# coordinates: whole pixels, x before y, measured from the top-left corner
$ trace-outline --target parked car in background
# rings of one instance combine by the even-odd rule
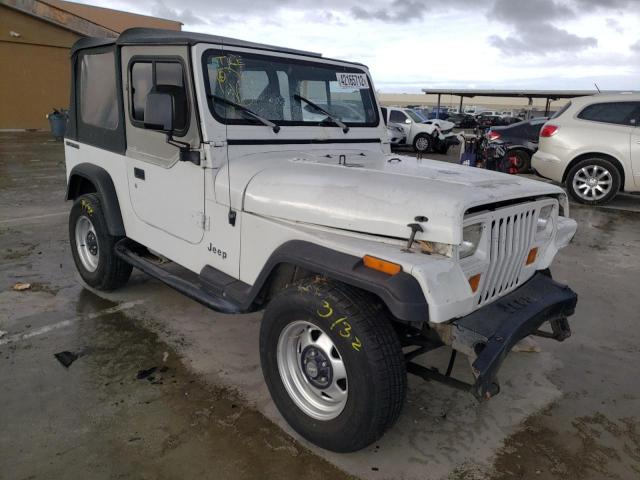
[[[453,123],[455,127],[460,128],[475,128],[478,124],[474,117],[472,115],[456,113],[449,116],[447,120]]]
[[[479,127],[487,128],[495,126],[504,125],[501,117],[497,115],[489,115],[484,113],[477,116],[476,119]]]
[[[640,94],[600,94],[592,96],[575,98],[559,111],[543,127],[540,134],[539,148],[532,160],[532,166],[539,175],[565,184],[570,195],[579,202],[592,205],[608,203],[619,191],[636,192],[640,190]]]
[[[453,123],[442,120],[430,120],[425,123],[422,117],[413,110],[408,108],[394,107],[382,107],[381,110],[388,124],[393,123],[400,125],[406,134],[406,144],[412,146],[416,152],[422,153],[432,151],[439,153],[446,153],[449,147],[458,143],[457,135],[452,132]]]
[[[476,113],[476,118],[480,116],[495,116],[499,117],[501,116],[501,112],[497,111],[483,110],[477,110]]]
[[[502,123],[505,125],[511,125],[517,123],[522,122],[522,119],[518,117],[508,116],[502,116]]]
[[[527,121],[523,121],[507,126],[497,126],[493,127],[487,132],[486,137],[489,142],[501,142],[507,145],[510,154],[516,157],[517,160],[515,166],[520,174],[527,172],[531,169],[531,158],[538,148],[539,135],[543,125],[549,119],[546,117],[541,117]]]
[[[442,119],[446,120],[449,116],[448,109],[447,107],[441,107],[439,108],[435,107],[429,112],[428,117],[428,119]]]

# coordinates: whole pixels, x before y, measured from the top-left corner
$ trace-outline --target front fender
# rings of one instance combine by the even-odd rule
[[[385,304],[396,318],[407,321],[418,322],[427,322],[429,318],[427,301],[418,282],[411,274],[404,272],[391,276],[378,271],[367,268],[363,265],[362,258],[338,251],[309,242],[300,240],[292,240],[283,244],[272,253],[252,287],[251,299],[255,298],[278,265],[285,264],[297,265],[310,271],[364,290],[377,295]]]

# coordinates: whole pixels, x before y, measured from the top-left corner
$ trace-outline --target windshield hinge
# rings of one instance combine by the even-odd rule
[[[194,212],[193,217],[194,220],[197,225],[204,231],[209,231],[210,229],[210,217],[208,216],[203,212],[197,211],[199,212]]]

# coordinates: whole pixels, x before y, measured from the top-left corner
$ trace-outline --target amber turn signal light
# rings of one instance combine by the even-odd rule
[[[526,260],[526,266],[530,265],[534,263],[536,259],[538,251],[538,247],[535,247],[530,250]]]
[[[481,275],[482,274],[476,274],[469,278],[468,280],[473,293],[475,293],[478,289],[480,283]]]
[[[397,274],[401,272],[402,268],[400,265],[368,255],[363,256],[363,263],[365,267],[373,269],[384,273],[392,276]]]

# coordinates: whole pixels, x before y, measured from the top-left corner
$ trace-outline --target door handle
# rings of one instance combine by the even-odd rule
[[[144,170],[140,168],[134,167],[134,177],[139,179],[141,180],[145,180],[145,172]]]

